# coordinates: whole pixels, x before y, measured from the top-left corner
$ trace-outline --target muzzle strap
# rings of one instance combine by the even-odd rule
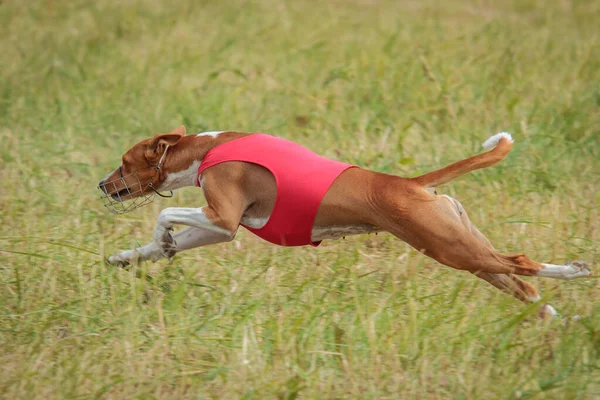
[[[168,195],[163,194],[156,190],[156,189],[151,182],[149,185],[149,186],[155,193],[161,197],[165,198],[169,198],[173,197],[174,194],[173,191],[169,191],[170,194]]]

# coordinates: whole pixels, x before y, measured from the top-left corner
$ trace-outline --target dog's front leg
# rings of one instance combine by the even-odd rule
[[[154,241],[146,245],[133,250],[127,250],[110,257],[109,262],[115,265],[127,265],[149,260],[156,261],[164,257],[172,257],[175,253],[198,247],[230,241],[233,239],[233,236],[227,236],[217,233],[211,232],[201,228],[188,227],[173,234],[172,240],[174,245],[166,255],[165,248],[160,248]]]
[[[109,263],[117,265],[125,265],[147,260],[155,261],[163,257],[171,258],[176,252],[207,245],[230,241],[234,238],[236,233],[220,227],[211,222],[205,212],[206,208],[167,208],[160,213],[154,233],[154,241],[145,246],[132,250],[123,251],[109,258]],[[174,224],[188,225],[189,227],[171,235]]]
[[[224,241],[232,239],[235,233],[220,227],[213,223],[207,216],[204,210],[209,208],[207,207],[203,208],[165,208],[159,215],[157,225],[154,232],[154,241],[159,248],[163,250],[163,254],[168,257],[172,257],[176,248],[176,244],[170,232],[173,230],[173,225],[180,224],[202,229],[202,230],[222,236]]]

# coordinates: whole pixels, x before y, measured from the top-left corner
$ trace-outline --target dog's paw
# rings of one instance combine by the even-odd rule
[[[123,268],[129,266],[130,264],[131,263],[127,260],[122,258],[117,255],[113,255],[115,256],[111,256],[106,259],[105,260],[106,264]]]
[[[553,307],[549,304],[544,304],[540,309],[538,313],[538,316],[542,319],[551,319],[556,317],[559,315],[555,308]]]
[[[164,257],[171,259],[176,253],[176,243],[169,230],[165,230],[161,237],[156,243]]]
[[[575,262],[570,262],[566,264],[570,269],[570,274],[568,279],[573,279],[581,277],[585,277],[591,275],[592,275],[591,269],[589,267],[585,262],[581,261],[573,261]]]
[[[136,264],[138,260],[137,253],[131,250],[127,250],[116,254],[106,259],[106,262],[111,265],[123,268],[133,264]]]

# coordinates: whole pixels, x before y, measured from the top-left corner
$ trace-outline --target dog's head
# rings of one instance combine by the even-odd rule
[[[122,156],[121,165],[99,182],[98,187],[103,193],[106,207],[117,213],[125,213],[150,202],[160,186],[164,177],[160,170],[170,147],[175,146],[186,134],[185,127],[181,126],[167,134],[159,134],[150,139],[146,139],[136,144]],[[126,205],[124,201],[142,199],[138,202],[134,201]]]

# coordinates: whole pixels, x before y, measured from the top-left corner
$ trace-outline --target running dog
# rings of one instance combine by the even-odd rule
[[[233,240],[240,225],[269,242],[282,246],[318,245],[322,240],[338,238],[349,235],[385,231],[394,235],[419,251],[443,264],[459,270],[466,270],[524,302],[536,302],[541,298],[533,285],[520,279],[516,275],[543,277],[567,280],[591,275],[590,267],[580,261],[557,265],[533,261],[524,254],[506,255],[499,253],[471,222],[460,202],[446,195],[438,195],[434,188],[471,171],[492,166],[502,160],[509,152],[514,142],[508,133],[497,133],[482,144],[488,151],[415,178],[405,178],[371,171],[352,165],[324,158],[295,143],[269,135],[232,132],[207,132],[187,136],[182,125],[168,134],[160,134],[137,143],[123,155],[121,165],[98,184],[107,207],[117,213],[129,212],[151,201],[156,194],[189,186],[200,186],[208,205],[198,208],[166,208],[159,213],[153,242],[136,249],[119,252],[108,259],[109,263],[121,266],[141,261],[172,257],[178,252],[198,247]],[[549,305],[543,305],[542,312],[553,315],[557,312]],[[172,235],[173,227],[178,224],[188,226]]]

